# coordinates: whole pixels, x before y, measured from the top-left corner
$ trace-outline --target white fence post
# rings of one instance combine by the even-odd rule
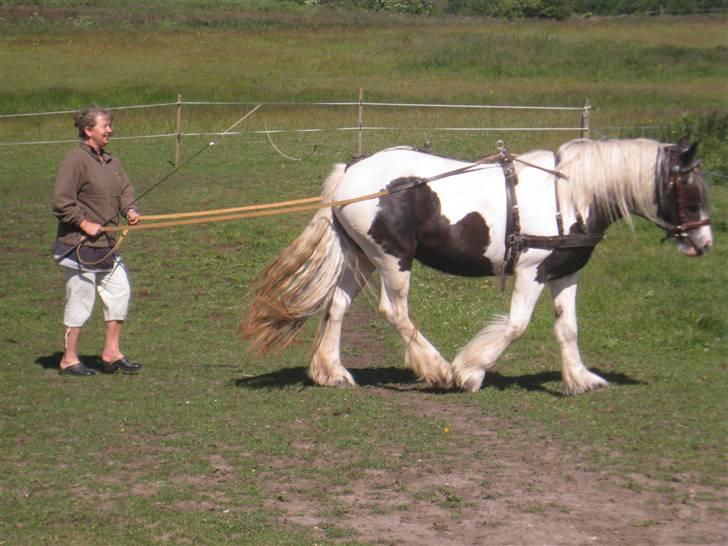
[[[591,106],[588,98],[586,98],[584,104],[582,113],[581,126],[581,134],[582,138],[589,138],[590,134],[590,127],[591,111],[592,107]]]
[[[176,106],[176,135],[175,158],[175,167],[179,167],[182,130],[182,95],[178,94]]]
[[[359,96],[358,119],[358,156],[362,156],[363,152],[363,137],[362,133],[363,123],[363,88],[359,88]]]

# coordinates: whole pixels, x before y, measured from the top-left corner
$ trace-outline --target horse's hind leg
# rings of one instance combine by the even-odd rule
[[[508,317],[500,317],[493,321],[480,332],[460,351],[453,362],[453,368],[456,386],[466,391],[475,392],[480,389],[487,369],[493,366],[498,358],[511,342],[523,334],[530,320],[533,309],[542,291],[544,285],[534,280],[537,275],[532,268],[518,271],[515,282],[515,287],[511,300],[510,311]]]
[[[589,371],[582,362],[577,342],[576,296],[578,272],[566,277],[549,282],[554,301],[555,315],[555,334],[560,346],[562,359],[562,377],[566,393],[570,395],[579,394],[609,386],[607,382],[599,376]]]
[[[374,268],[371,263],[363,254],[358,254],[355,264],[350,264],[346,266],[340,278],[330,301],[324,310],[313,345],[309,364],[308,375],[317,385],[343,387],[355,386],[356,382],[348,370],[342,365],[340,357],[340,346],[341,334],[344,316],[356,296],[372,274]]]
[[[420,332],[411,321],[408,310],[408,296],[410,275],[410,271],[401,271],[396,267],[380,268],[381,280],[381,289],[379,311],[395,328],[403,339],[406,349],[406,364],[421,378],[436,387],[449,388],[452,382],[452,375],[450,365]]]

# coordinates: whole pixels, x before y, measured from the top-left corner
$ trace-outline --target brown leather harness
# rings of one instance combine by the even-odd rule
[[[576,230],[565,235],[558,194],[558,180],[566,176],[556,171],[546,170],[555,175],[554,186],[558,235],[554,236],[540,236],[521,233],[519,208],[515,189],[518,182],[513,160],[521,161],[509,153],[503,146],[499,146],[500,158],[499,163],[504,173],[506,190],[507,207],[504,264],[501,275],[512,274],[519,255],[528,248],[553,249],[593,247],[603,239],[603,233],[588,233],[584,220],[577,210],[576,215]],[[647,218],[665,230],[669,235],[677,238],[686,237],[688,231],[711,224],[710,218],[693,220],[689,218],[695,214],[691,209],[702,209],[705,205],[705,198],[701,184],[690,181],[690,175],[701,165],[698,159],[685,166],[681,165],[680,158],[683,151],[679,146],[668,147],[669,159],[669,174],[664,190],[665,202],[670,209],[671,217],[676,219],[678,223],[672,223],[659,218]],[[658,205],[663,208],[663,200],[658,197]]]
[[[568,248],[593,247],[603,239],[603,233],[588,233],[586,225],[580,213],[576,213],[576,230],[565,234],[558,193],[558,180],[566,177],[557,171],[547,170],[554,175],[554,191],[556,211],[555,216],[558,234],[554,236],[546,236],[525,234],[521,232],[519,206],[517,200],[515,188],[518,183],[516,172],[513,162],[515,158],[504,148],[500,148],[500,162],[499,163],[504,173],[506,192],[507,209],[505,239],[504,265],[502,269],[502,275],[512,274],[520,254],[529,248],[546,249],[550,250]]]

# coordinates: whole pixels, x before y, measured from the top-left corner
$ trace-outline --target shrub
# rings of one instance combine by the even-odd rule
[[[728,185],[728,113],[715,113],[699,116],[688,113],[677,121],[662,129],[655,136],[660,140],[666,142],[675,142],[683,136],[700,143],[700,156],[705,160],[705,168],[713,185]]]

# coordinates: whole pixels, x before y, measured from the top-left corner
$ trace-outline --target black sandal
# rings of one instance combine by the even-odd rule
[[[119,370],[123,373],[129,374],[138,372],[142,368],[141,364],[130,361],[126,357],[122,357],[122,358],[110,363],[103,362],[103,369],[105,373],[113,373]]]
[[[95,374],[95,371],[87,368],[83,363],[79,362],[77,363],[59,370],[59,375],[85,376],[90,376]]]

